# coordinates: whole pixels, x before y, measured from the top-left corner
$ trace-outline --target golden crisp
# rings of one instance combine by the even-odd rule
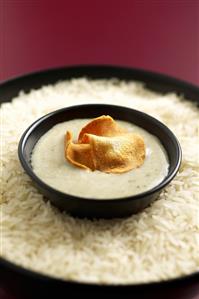
[[[143,138],[139,135],[134,133],[131,133],[120,127],[117,124],[110,116],[105,116],[103,115],[93,120],[83,127],[79,135],[77,144],[72,141],[72,134],[69,132],[66,133],[65,142],[65,157],[73,165],[86,169],[102,171],[108,173],[123,173],[138,167],[143,164],[145,157],[145,146]]]

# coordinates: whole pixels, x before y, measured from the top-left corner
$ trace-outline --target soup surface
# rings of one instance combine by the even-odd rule
[[[73,132],[75,141],[78,137],[78,134],[83,126],[89,122],[89,119],[76,119],[61,123],[56,125],[41,137],[34,148],[32,156],[32,166],[34,171],[40,179],[54,188],[63,192],[82,197],[102,199],[119,198],[137,194],[148,190],[160,183],[168,173],[168,159],[165,150],[157,138],[149,133],[145,130],[130,123],[122,121],[116,121],[119,125],[125,128],[130,132],[134,132],[139,134],[143,137],[146,147],[146,157],[144,163],[141,167],[132,170],[122,174],[106,173],[98,171],[91,171],[78,168],[70,164],[64,157],[64,137],[67,130]]]

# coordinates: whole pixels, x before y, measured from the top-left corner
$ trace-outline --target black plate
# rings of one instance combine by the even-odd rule
[[[114,286],[109,285],[105,286],[101,286],[93,284],[87,284],[72,282],[67,282],[60,279],[57,279],[31,271],[25,269],[7,261],[4,259],[0,258],[0,285],[14,294],[19,296],[20,299],[37,298],[72,298],[84,296],[88,298],[106,297],[121,298],[187,298],[186,296],[192,296],[197,292],[196,285],[199,280],[199,272],[178,278],[161,282],[131,285],[125,286],[118,285]],[[142,70],[119,67],[107,66],[74,66],[76,67],[61,68],[44,71],[17,78],[4,82],[0,86],[0,94],[1,102],[5,102],[10,101],[13,97],[17,96],[20,90],[30,91],[32,89],[40,88],[42,85],[55,83],[60,80],[80,77],[85,76],[91,78],[110,78],[114,77],[128,81],[133,80],[145,82],[147,87],[155,91],[164,93],[172,91],[185,96],[189,100],[199,102],[199,88],[188,83],[163,75]]]

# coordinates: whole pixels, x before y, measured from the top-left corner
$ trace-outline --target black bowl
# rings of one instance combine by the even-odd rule
[[[142,210],[155,200],[161,191],[175,176],[179,168],[181,161],[181,151],[179,143],[173,133],[164,125],[156,119],[146,114],[139,111],[124,107],[101,104],[91,104],[87,105],[82,105],[65,108],[55,111],[42,117],[33,123],[25,132],[21,138],[19,143],[18,150],[19,158],[23,167],[27,173],[35,183],[37,187],[44,195],[48,199],[56,206],[61,209],[66,211],[75,216],[82,217],[104,218],[123,217],[136,213]],[[103,114],[110,115],[115,119],[123,120],[134,124],[143,128],[158,138],[164,147],[168,155],[169,161],[169,170],[167,175],[162,182],[148,191],[139,194],[117,199],[111,199],[101,200],[93,198],[86,198],[74,196],[56,190],[45,183],[33,172],[31,165],[31,157],[32,151],[39,138],[55,125],[68,120],[82,118],[94,118]]]

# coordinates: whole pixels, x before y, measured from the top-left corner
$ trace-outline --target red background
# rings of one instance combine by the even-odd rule
[[[97,0],[68,0],[64,1],[26,0],[0,0],[1,21],[0,28],[1,43],[0,51],[0,81],[18,75],[49,67],[79,64],[114,64],[138,67],[165,73],[199,85],[199,0]]]
[[[0,0],[0,80],[5,80],[11,77],[46,68],[66,65],[85,64],[116,64],[142,68],[162,72],[186,80],[195,84],[199,84],[199,0],[97,0],[68,0],[64,1],[30,0]],[[182,291],[178,298],[197,298],[189,289],[186,294]],[[0,298],[12,299],[0,289]]]

